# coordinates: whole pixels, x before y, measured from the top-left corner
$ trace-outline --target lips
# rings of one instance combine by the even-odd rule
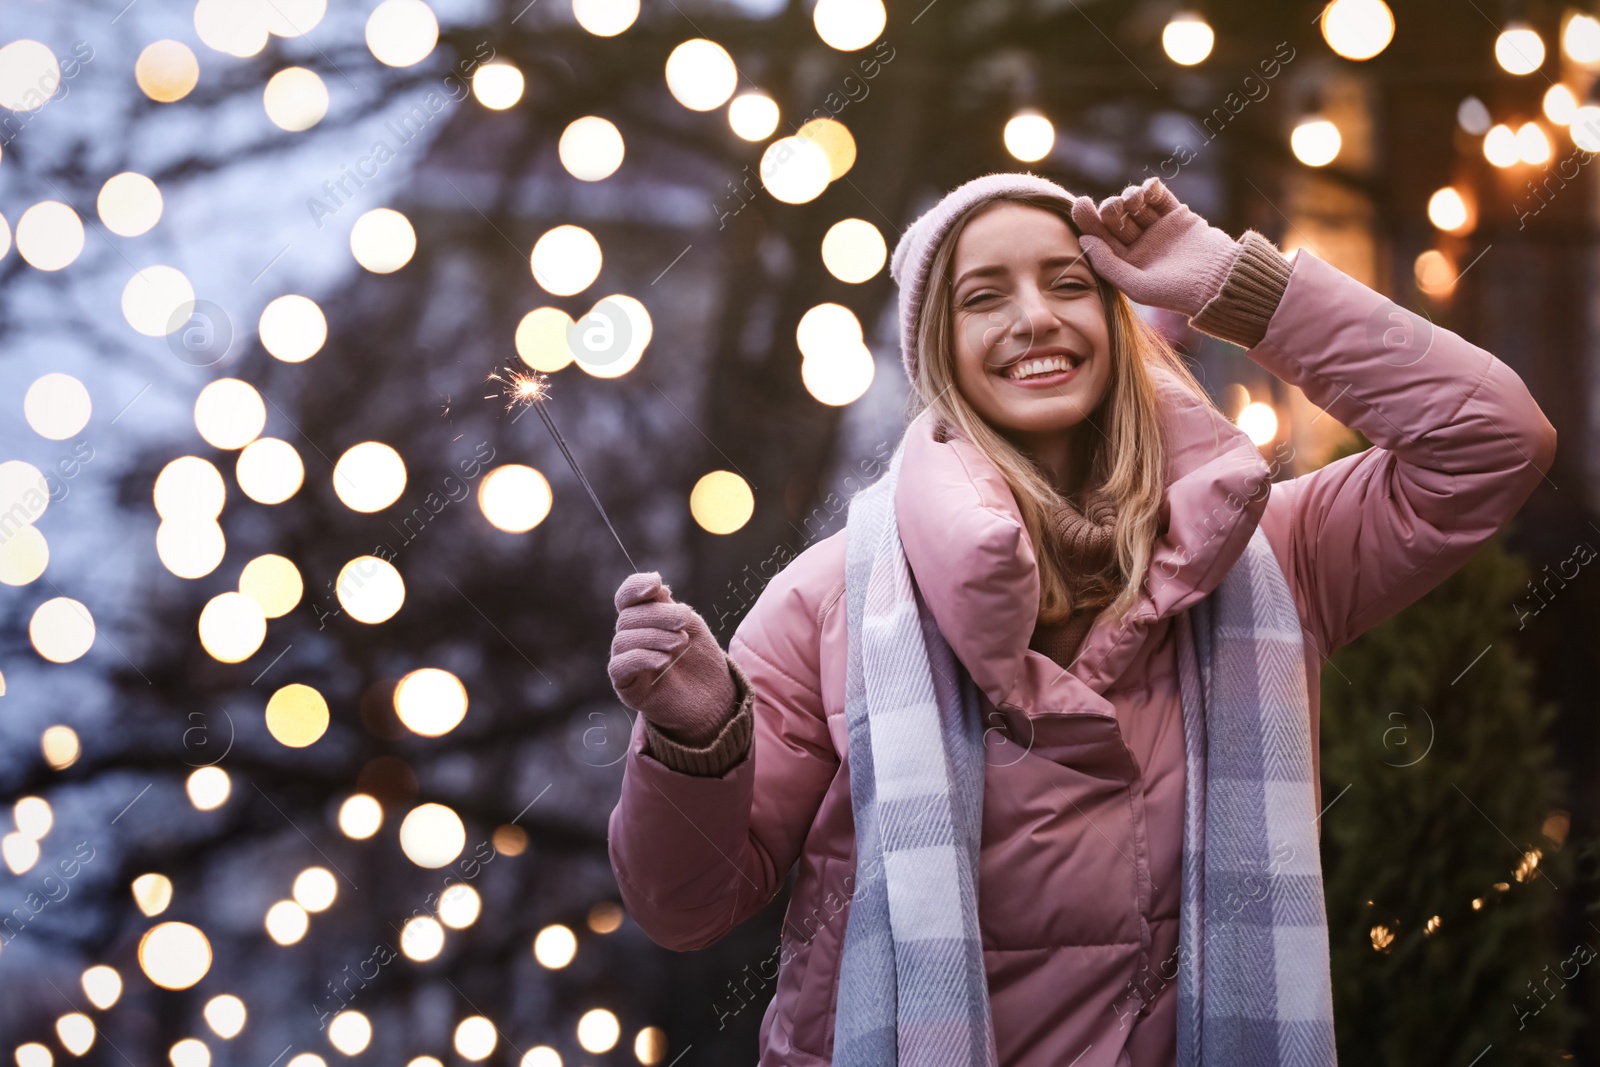
[[[1080,353],[1060,346],[1031,352],[997,369],[996,373],[1010,383],[1021,386],[1033,386],[1056,385],[1071,379],[1086,361],[1087,357]]]

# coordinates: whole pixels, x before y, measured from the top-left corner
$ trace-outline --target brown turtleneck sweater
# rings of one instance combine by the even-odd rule
[[[1064,668],[1070,665],[1100,610],[1114,598],[1119,588],[1114,537],[1116,518],[1115,504],[1108,494],[1096,490],[1086,494],[1081,505],[1065,498],[1050,518],[1051,526],[1059,538],[1058,563],[1066,572],[1075,608],[1066,619],[1050,624],[1038,623],[1028,647],[1049,657]]]

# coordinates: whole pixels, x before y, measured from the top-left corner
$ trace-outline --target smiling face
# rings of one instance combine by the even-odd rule
[[[1042,458],[1065,451],[1083,422],[1105,399],[1111,380],[1111,346],[1105,306],[1093,271],[1068,223],[1054,212],[1004,200],[973,215],[958,236],[950,275],[953,280],[951,316],[955,385],[980,416],[996,430]]]

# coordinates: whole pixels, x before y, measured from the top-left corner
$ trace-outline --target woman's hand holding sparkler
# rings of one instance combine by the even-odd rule
[[[608,671],[619,700],[645,717],[652,725],[687,746],[701,747],[714,740],[731,715],[737,691],[724,654],[703,618],[688,605],[676,602],[658,572],[638,572],[625,579],[614,597],[619,614]]]

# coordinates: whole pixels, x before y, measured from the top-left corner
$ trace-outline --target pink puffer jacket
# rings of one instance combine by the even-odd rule
[[[1005,1067],[1164,1067],[1175,1064],[1177,941],[1185,770],[1173,618],[1215,588],[1260,523],[1288,580],[1303,624],[1313,752],[1317,752],[1320,666],[1327,655],[1433,589],[1515,514],[1552,463],[1557,435],[1519,377],[1491,354],[1413,315],[1302,248],[1263,341],[1245,354],[1374,442],[1373,448],[1285,482],[1245,435],[1210,408],[1168,387],[1163,406],[1169,451],[1167,527],[1158,540],[1141,604],[1120,626],[1100,616],[1068,670],[1029,648],[1040,594],[1034,554],[1007,486],[967,441],[934,442],[927,412],[910,425],[895,504],[908,562],[942,632],[983,692],[987,742],[979,888],[980,926],[1000,1062]],[[775,986],[761,1026],[761,1066],[829,1064],[842,942],[853,881],[854,842],[845,718],[845,530],[807,549],[770,583],[734,635],[728,652],[754,688],[753,752],[719,778],[676,773],[644,753],[643,718],[636,721],[619,802],[610,819],[610,857],[627,910],[655,942],[678,951],[710,946],[771,899],[799,863],[780,953],[740,978],[740,995],[757,1003]],[[719,1012],[739,1009],[732,992]]]

